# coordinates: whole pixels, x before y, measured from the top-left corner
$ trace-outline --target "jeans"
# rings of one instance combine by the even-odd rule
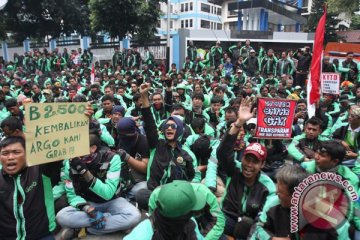
[[[40,240],[55,240],[55,238],[53,234],[50,234],[46,236],[39,239]]]
[[[343,160],[341,164],[350,168],[351,170],[355,165],[355,163],[357,159],[346,159],[348,160]]]
[[[96,208],[96,210],[103,212],[106,219],[106,226],[102,229],[96,229],[91,227],[90,218],[87,213],[76,208],[71,206],[65,208],[60,211],[59,212],[56,217],[57,222],[63,227],[68,228],[81,228],[86,227],[88,232],[95,235],[100,235],[118,231],[123,230],[127,230],[139,223],[141,219],[141,215],[138,209],[126,200],[123,198],[119,198],[103,203],[95,203],[89,202],[90,205]]]
[[[140,191],[139,190],[143,189],[147,189],[147,181],[141,181],[143,182],[139,182],[134,185],[131,189],[131,190],[126,193],[126,197],[131,200],[135,200],[135,198],[136,194]]]

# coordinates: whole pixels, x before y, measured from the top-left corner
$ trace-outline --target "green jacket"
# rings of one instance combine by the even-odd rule
[[[359,194],[359,180],[358,176],[347,167],[342,165],[339,165],[336,173],[341,176],[343,180],[347,180],[353,187],[355,192]],[[351,205],[353,211],[350,217],[349,221],[353,221],[354,225],[357,230],[360,230],[360,205],[358,201]],[[301,163],[301,165],[308,173],[313,174],[317,172],[315,160],[310,161]],[[338,238],[341,239],[343,238]]]
[[[290,233],[290,231],[285,235],[281,236],[279,234],[285,234],[286,229],[290,230],[290,221],[291,221],[290,210],[285,209],[281,207],[280,202],[278,196],[274,196],[268,199],[265,204],[257,222],[255,230],[252,234],[249,240],[271,240],[273,237],[286,237],[287,234],[291,239],[300,239],[299,233]],[[345,240],[350,238],[348,233],[349,227],[350,226],[348,221],[340,227],[336,229],[338,236],[337,240]],[[320,232],[318,237],[323,236],[324,232]],[[316,239],[316,233],[313,234],[314,239]]]
[[[301,140],[306,138],[306,137],[305,133],[302,134],[295,137],[294,137],[292,141],[288,147],[288,152],[291,157],[295,160],[299,162],[301,162],[303,161],[305,157],[303,153],[297,147],[300,141]],[[318,137],[319,142],[320,141],[324,141],[328,140],[328,138],[320,135]]]
[[[114,196],[119,187],[121,166],[122,162],[119,155],[115,155],[111,158],[109,169],[108,168],[105,182],[95,178],[89,188],[92,192],[105,200],[111,200]],[[69,160],[65,160],[65,165],[63,169],[63,177],[65,184],[65,188],[69,205],[75,207],[87,203],[87,200],[80,196],[75,193],[75,191],[72,180],[70,176],[70,165]]]
[[[207,205],[211,206],[210,207],[210,212],[213,217],[216,218],[216,223],[212,228],[207,234],[205,237],[205,240],[221,239],[220,238],[223,232],[225,225],[225,217],[223,213],[222,212],[216,197],[205,185],[198,183],[193,183],[191,184],[195,192],[201,192],[206,198]],[[149,200],[149,214],[153,214],[153,213],[157,206],[156,203],[161,187],[157,187],[152,193]]]

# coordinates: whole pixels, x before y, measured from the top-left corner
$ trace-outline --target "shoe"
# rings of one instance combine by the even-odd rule
[[[86,229],[84,228],[77,229],[65,228],[62,233],[61,236],[61,240],[71,240],[77,238],[85,238],[86,236]]]

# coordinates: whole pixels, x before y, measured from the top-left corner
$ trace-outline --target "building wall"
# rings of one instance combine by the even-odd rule
[[[171,4],[170,11],[171,9],[170,20],[170,28],[174,35],[179,29],[209,29],[218,30],[223,28],[221,17],[221,6],[209,3],[207,0],[170,0]],[[167,28],[167,3],[160,2],[160,8],[163,14],[160,19],[160,22],[158,30],[158,34],[166,34]]]

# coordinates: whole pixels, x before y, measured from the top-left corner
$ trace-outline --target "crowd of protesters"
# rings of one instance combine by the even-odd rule
[[[336,173],[349,183],[357,194],[359,189],[360,161],[360,65],[353,60],[353,53],[349,52],[343,61],[324,57],[321,71],[341,74],[340,95],[324,94],[316,105],[315,117],[308,118],[305,86],[308,79],[312,56],[310,47],[275,52],[260,45],[259,49],[254,49],[249,40],[224,49],[219,41],[199,52],[193,42],[189,42],[185,61],[180,67],[173,64],[167,69],[165,60],[157,61],[147,47],[141,55],[137,48],[122,50],[116,48],[112,59],[105,64],[93,63],[91,50],[54,51],[36,50],[21,55],[15,54],[13,62],[0,62],[0,125],[3,137],[0,143],[1,172],[0,177],[0,239],[52,240],[59,230],[62,239],[82,238],[89,234],[100,235],[120,231],[125,234],[124,240],[242,239],[277,240],[314,239],[360,239],[360,208],[358,201],[350,205],[343,222],[325,230],[308,223],[296,232],[290,232],[292,197],[295,187],[311,174],[326,172]],[[37,103],[64,102],[89,102],[86,114],[89,118],[90,155],[30,167],[26,166],[24,105],[30,102]],[[257,121],[255,100],[260,97],[297,100],[291,139],[258,139],[254,137]]]

